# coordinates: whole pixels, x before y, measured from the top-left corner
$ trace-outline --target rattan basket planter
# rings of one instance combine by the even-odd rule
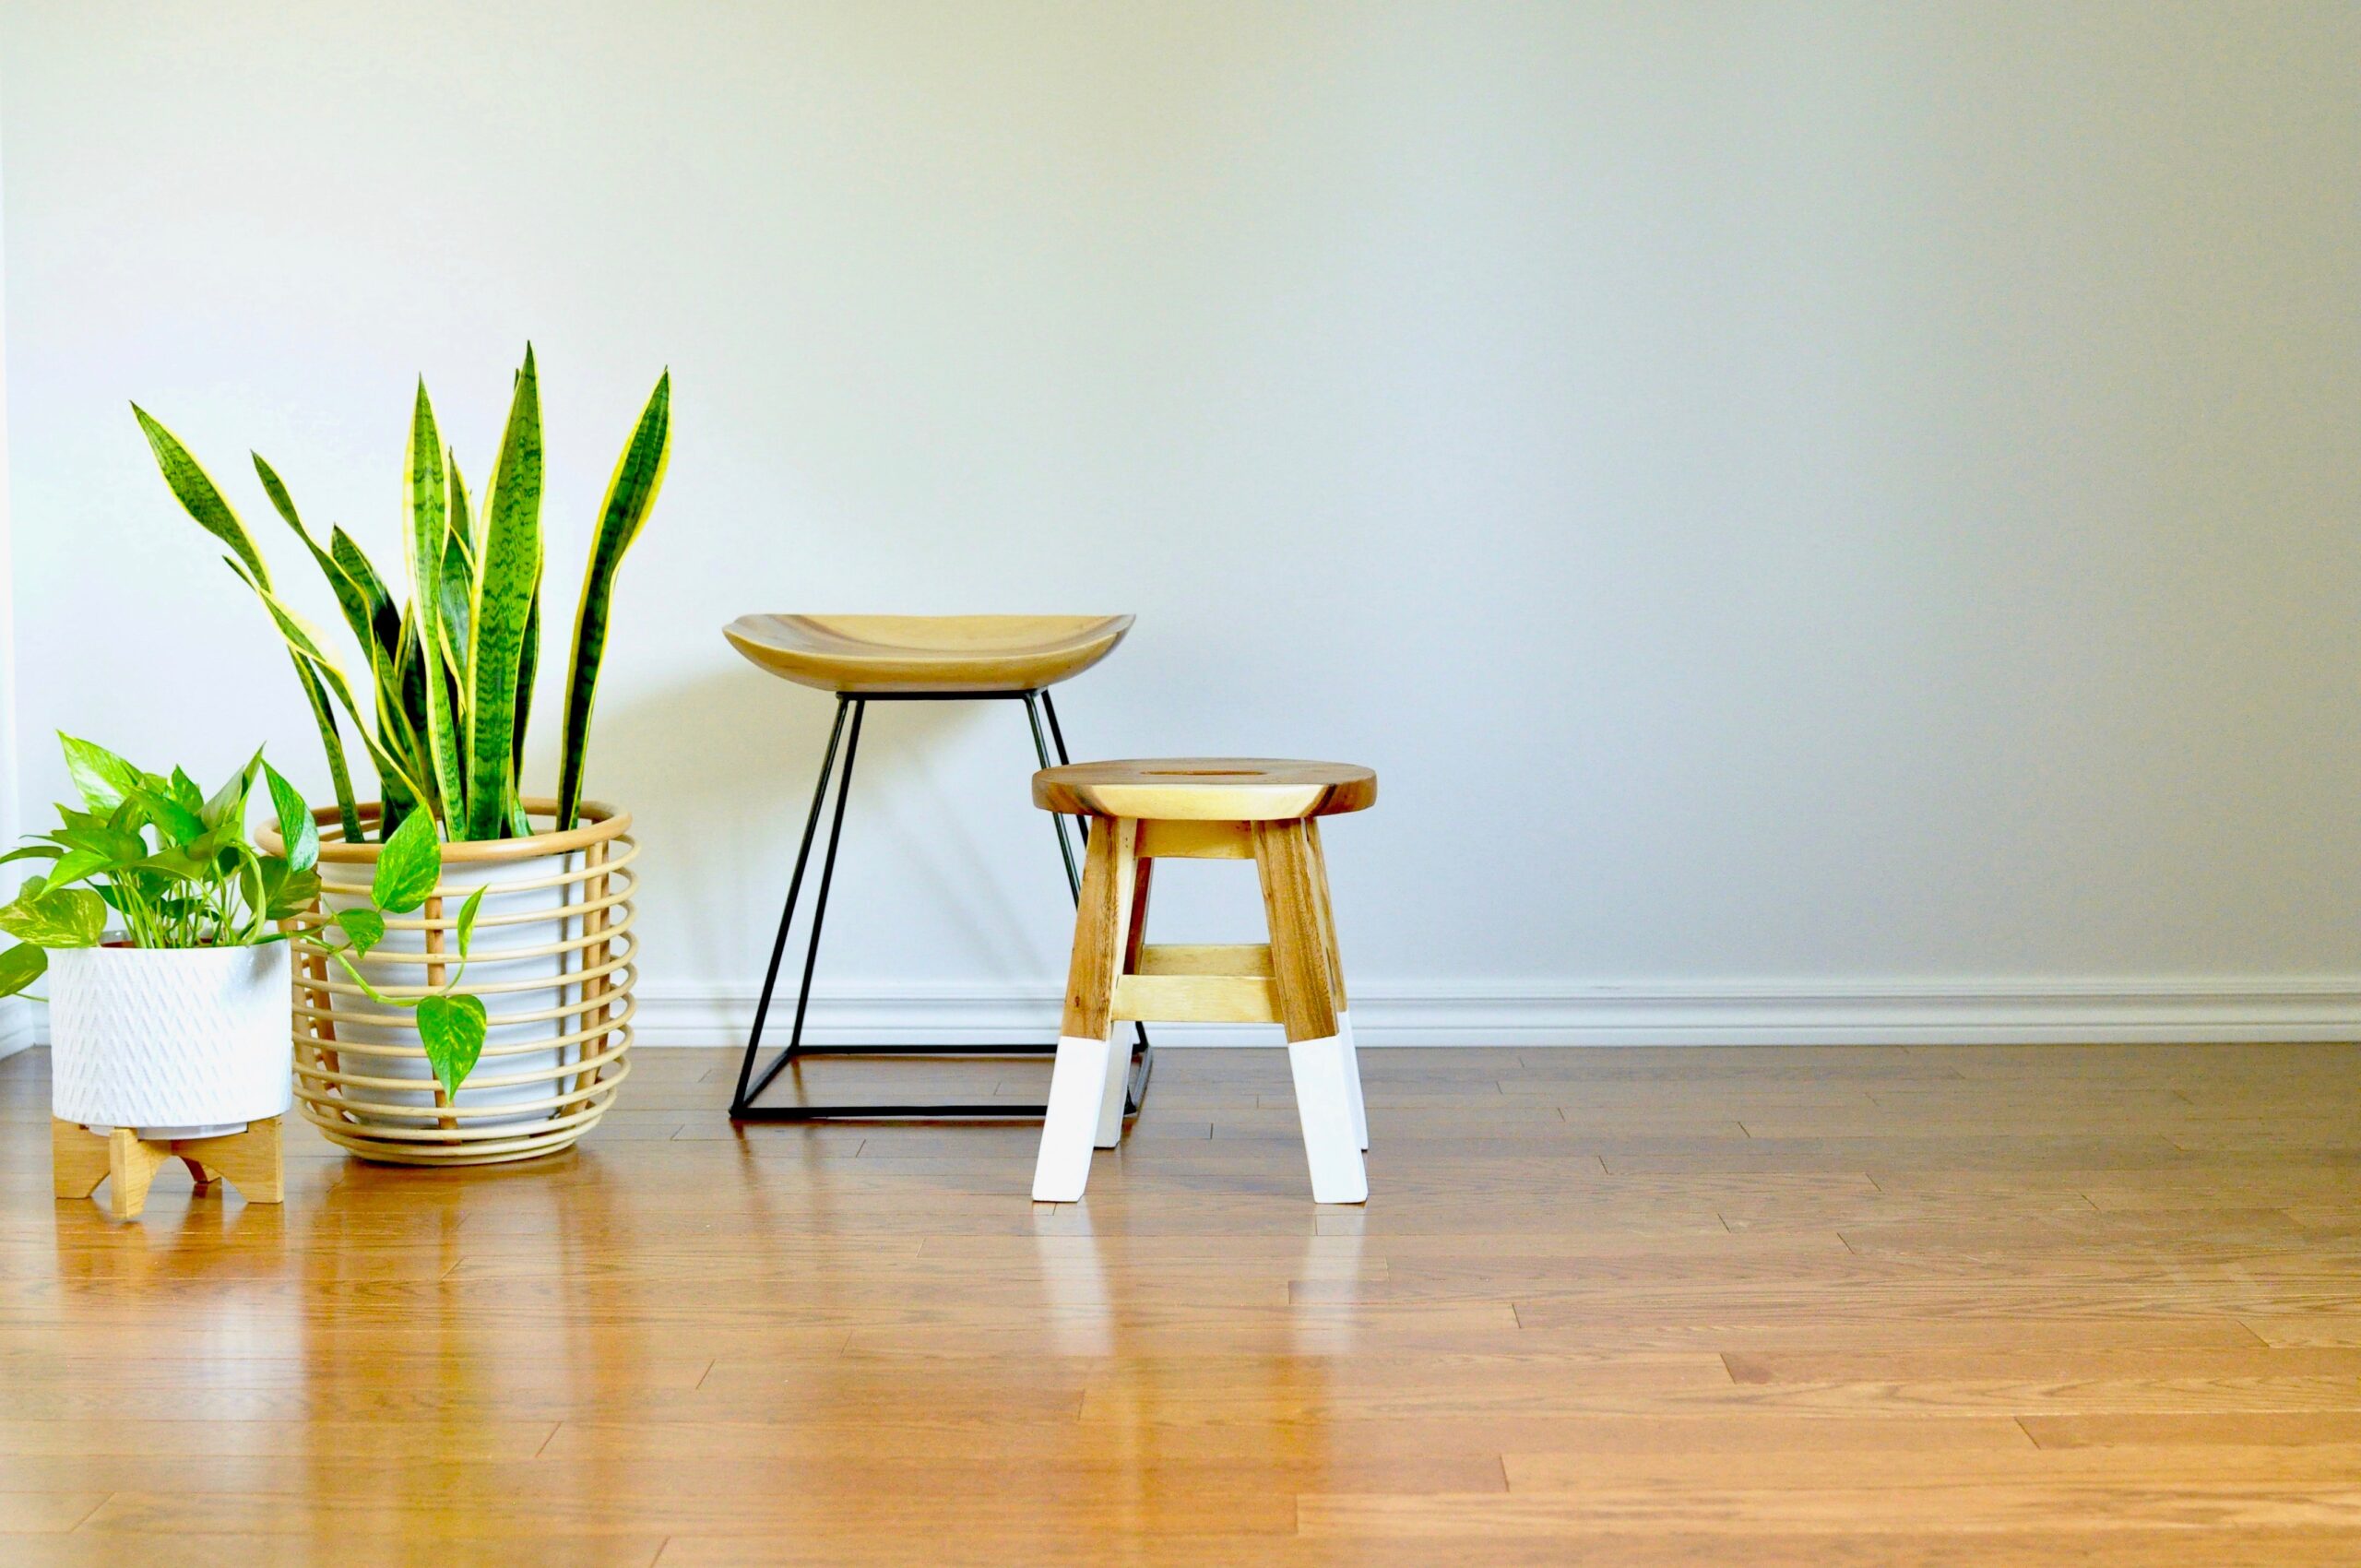
[[[292,931],[295,1097],[300,1111],[331,1141],[366,1160],[411,1165],[475,1165],[528,1159],[568,1148],[603,1117],[628,1073],[635,976],[630,816],[609,806],[583,802],[577,828],[522,838],[445,844],[438,890],[414,916],[388,918],[386,938],[360,963],[372,984],[386,995],[417,996],[447,984],[456,964],[452,931],[462,901],[478,887],[485,889],[462,986],[487,1004],[490,1026],[481,1059],[454,1099],[433,1080],[410,1013],[376,1004],[329,957],[313,933],[328,914],[353,902],[373,879],[380,845],[343,841],[333,808],[319,812],[322,907]],[[555,802],[533,798],[524,803],[535,819],[550,818]],[[361,808],[373,824],[379,807]]]

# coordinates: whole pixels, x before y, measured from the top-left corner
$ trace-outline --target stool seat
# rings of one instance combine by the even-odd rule
[[[835,693],[1032,691],[1063,681],[1091,667],[1110,653],[1134,623],[1132,614],[1076,616],[1002,614],[927,616],[868,614],[756,614],[739,617],[725,627],[725,636],[748,659],[789,681]]]
[[[1281,822],[1361,811],[1375,803],[1377,778],[1370,768],[1347,764],[1262,758],[1169,758],[1092,762],[1045,769],[1033,776],[1033,802],[1042,809],[1064,814],[1166,821]]]

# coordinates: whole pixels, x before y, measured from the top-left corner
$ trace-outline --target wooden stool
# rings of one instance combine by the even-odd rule
[[[1315,1202],[1358,1203],[1366,1200],[1366,1123],[1316,816],[1364,810],[1375,802],[1376,778],[1370,769],[1346,765],[1256,759],[1172,759],[1091,763],[1046,769],[1034,775],[1033,802],[1044,810],[1091,818],[1064,1012],[1033,1192],[1036,1202],[1072,1202],[1084,1195],[1093,1147],[1116,1147],[1121,1132],[1123,1078],[1109,1039],[1115,1020],[1284,1023]],[[1260,873],[1269,945],[1150,946],[1144,940],[1152,861],[1160,858],[1253,859]]]
[[[208,1137],[143,1139],[132,1128],[117,1127],[101,1135],[76,1123],[53,1118],[53,1194],[61,1200],[88,1197],[111,1176],[108,1208],[113,1218],[129,1219],[141,1214],[155,1173],[175,1157],[187,1166],[199,1194],[226,1178],[252,1203],[277,1204],[283,1202],[283,1158],[279,1116],[251,1122],[243,1131]]]

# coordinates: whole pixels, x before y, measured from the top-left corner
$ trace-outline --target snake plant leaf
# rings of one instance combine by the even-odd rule
[[[669,368],[661,375],[612,474],[585,576],[567,677],[556,826],[563,831],[575,826],[583,786],[587,742],[610,616],[614,578],[623,555],[642,529],[659,491],[669,462],[670,446]]]
[[[142,772],[118,754],[96,743],[60,732],[59,738],[70,777],[86,803],[95,812],[113,811],[133,793],[144,788]]]
[[[11,996],[22,992],[44,973],[48,964],[47,955],[43,947],[26,942],[0,953],[0,999]]]
[[[422,378],[418,385],[406,463],[409,513],[408,554],[412,579],[412,626],[420,628],[424,650],[434,656],[423,667],[424,736],[429,766],[422,776],[432,780],[432,793],[413,789],[420,799],[439,802],[446,818],[456,819],[465,799],[465,776],[457,719],[437,671],[444,649],[439,629],[440,583],[447,524],[446,459]]]
[[[448,530],[469,564],[470,576],[481,559],[481,540],[477,521],[472,517],[467,491],[456,454],[447,455],[447,482],[449,493]]]
[[[469,646],[475,582],[475,567],[454,534],[445,538],[439,579],[439,632],[445,666],[456,673],[461,672]]]
[[[446,457],[447,521],[440,582],[441,633],[445,663],[456,673],[461,673],[469,643],[478,558],[464,480],[454,454]]]
[[[415,813],[387,839],[381,849],[372,888],[372,902],[381,910],[400,914],[418,909],[433,891],[441,873],[440,850],[432,816],[424,813]]]
[[[311,870],[317,864],[319,843],[317,826],[299,790],[266,762],[263,771],[291,872],[298,873]]]
[[[324,683],[306,662],[291,649],[291,656],[321,739],[330,771],[332,789],[338,802],[341,826],[348,841],[359,841],[363,834],[340,732]]]
[[[255,543],[204,469],[178,439],[135,403],[132,408],[170,488],[195,521],[230,548],[246,568],[249,577],[267,588],[271,578]]]
[[[540,598],[537,585],[528,612],[520,654],[511,750],[511,796],[516,795],[514,779],[522,775],[526,742],[537,677],[540,638]]]
[[[397,783],[389,785],[384,801],[380,821],[381,837],[389,838],[414,812],[427,808]]]
[[[529,816],[516,788],[516,780],[512,770],[506,800],[507,830],[510,837],[521,838],[531,837],[533,832]]]
[[[83,887],[45,888],[34,878],[11,904],[0,907],[0,930],[44,948],[89,947],[98,945],[103,935],[108,907],[97,893]]]
[[[316,633],[270,590],[247,579],[235,562],[225,559],[225,564],[256,592],[292,652],[304,661],[352,718],[384,779],[398,783],[414,796],[419,792],[400,761],[371,736],[339,666],[322,647]]]
[[[427,996],[418,1003],[417,1022],[421,1045],[437,1079],[447,1095],[455,1095],[480,1058],[488,1032],[486,1008],[479,998],[466,994]]]
[[[331,529],[329,552],[332,561],[364,596],[370,607],[370,623],[375,643],[391,654],[398,648],[400,614],[388,590],[364,552],[339,526]]]
[[[414,624],[413,607],[406,606],[401,613],[396,659],[390,671],[372,664],[380,684],[381,740],[389,749],[412,761],[411,776],[431,782],[433,774],[423,731],[426,721],[423,652]],[[421,804],[441,815],[440,802],[431,798],[421,800],[403,788],[387,792],[381,831],[389,837],[410,807]]]
[[[249,455],[273,506],[303,545],[328,583],[349,628],[364,648],[374,641],[375,606],[366,589],[356,580],[330,550],[323,549],[312,537],[301,519],[283,482],[265,458],[257,453]]]
[[[405,674],[398,661],[406,648],[407,628],[398,628],[392,651],[374,639],[368,645],[372,680],[375,690],[379,743],[404,762],[406,771],[415,777],[431,777],[431,767],[425,766],[423,749],[415,726],[424,717],[405,705],[403,698]]]
[[[542,548],[539,515],[542,478],[542,447],[534,354],[528,343],[485,505],[485,538],[478,572],[466,669],[471,684],[467,716],[469,790],[464,834],[455,823],[454,837],[488,840],[509,831],[510,780],[518,683],[526,626],[541,572]]]

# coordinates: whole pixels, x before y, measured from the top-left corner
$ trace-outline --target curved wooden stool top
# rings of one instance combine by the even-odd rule
[[[1377,778],[1372,769],[1353,765],[1264,758],[1171,758],[1092,762],[1041,770],[1033,777],[1033,803],[1045,810],[1070,814],[1169,821],[1276,822],[1355,812],[1370,808],[1377,798]]]
[[[753,662],[786,679],[822,690],[841,693],[1031,691],[1062,681],[1091,667],[1110,653],[1134,623],[1132,615],[1061,616],[1002,614],[936,616],[848,614],[756,614],[739,617],[723,629],[727,639]]]

